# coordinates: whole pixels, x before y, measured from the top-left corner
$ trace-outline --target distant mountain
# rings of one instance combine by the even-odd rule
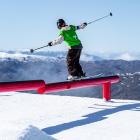
[[[140,56],[139,53],[140,55],[139,51],[138,53],[130,53],[126,52],[122,53],[103,53],[95,52],[94,54],[90,54],[85,52],[82,52],[81,59],[81,60],[86,61],[92,61],[109,60],[124,60],[129,61],[140,60]],[[0,59],[2,55],[3,56],[11,56],[9,57],[16,56],[33,56],[48,57],[52,57],[61,59],[65,59],[67,54],[67,52],[65,51],[37,51],[33,53],[29,53],[31,52],[28,50],[23,50],[21,51],[0,51]]]
[[[139,53],[140,55],[139,51],[138,53],[130,53],[126,52],[122,53],[98,53],[97,51],[96,55],[103,58],[103,59],[110,60],[122,60],[131,61],[136,60],[140,60],[140,56]]]
[[[42,57],[47,58],[50,57],[48,58],[61,59],[66,59],[67,52],[61,51],[62,52],[48,51],[40,51],[33,53],[28,52],[30,51],[21,51],[17,52],[13,51],[4,51],[6,52],[0,51],[0,58],[2,58],[6,57],[4,58],[11,57],[9,58],[13,57],[11,58],[16,57],[16,58],[19,57],[34,57],[32,56],[36,57],[40,58],[38,57],[44,58]],[[81,58],[81,60],[86,61],[96,61],[103,60],[103,58],[99,57],[98,56],[85,53],[82,53]]]
[[[46,81],[47,83],[49,82],[53,82],[62,81],[66,80],[67,74],[67,72],[65,58],[66,53],[58,52],[49,52],[42,54],[42,51],[38,54],[30,55],[26,53],[28,52],[17,52],[19,53],[11,52],[0,52],[0,80],[1,82],[6,81],[14,81],[27,80],[42,79]],[[99,57],[94,56],[86,54],[84,54],[81,63],[85,72],[89,75],[93,76],[101,73],[103,76],[116,75],[116,74],[120,76],[122,81],[118,84],[113,85],[112,90],[113,95],[112,93],[113,98],[130,99],[136,99],[140,100],[140,93],[139,95],[140,87],[140,61],[138,60],[131,61],[119,60],[106,60]],[[102,96],[101,92],[101,88],[86,88],[88,89],[83,89],[79,91],[75,90],[75,92],[71,91],[57,93],[55,94],[66,95],[80,96],[95,97],[100,97]]]

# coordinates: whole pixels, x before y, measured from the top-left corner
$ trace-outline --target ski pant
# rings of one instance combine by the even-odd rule
[[[78,48],[80,49],[69,49],[67,56],[67,66],[69,75],[76,76],[82,76],[83,75],[83,71],[81,66],[79,62],[80,61],[80,57],[82,49],[83,48]]]

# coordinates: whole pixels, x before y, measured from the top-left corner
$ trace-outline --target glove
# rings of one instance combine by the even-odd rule
[[[52,46],[52,42],[50,42],[49,41],[48,46]]]
[[[81,24],[79,28],[80,29],[84,29],[87,25],[87,23],[85,22]]]
[[[85,26],[87,26],[87,23],[85,22],[82,24]]]

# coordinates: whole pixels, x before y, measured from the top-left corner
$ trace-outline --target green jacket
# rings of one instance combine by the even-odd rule
[[[71,25],[69,26],[68,26],[65,28],[60,29],[60,34],[58,35],[63,36],[64,40],[68,45],[68,46],[73,47],[81,44],[81,42],[78,37],[76,33],[77,28],[76,27],[76,26]]]
[[[61,28],[59,33],[59,37],[53,41],[52,40],[52,45],[56,45],[62,43],[64,41],[65,41],[69,48],[76,48],[79,44],[80,46],[81,42],[78,37],[76,33],[76,30],[85,28],[85,26],[86,25],[82,24],[78,26],[71,25],[67,26],[69,25],[66,26]]]

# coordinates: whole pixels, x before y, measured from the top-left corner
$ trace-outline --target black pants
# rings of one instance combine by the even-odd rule
[[[80,57],[82,49],[83,48],[78,48],[80,49],[71,49],[68,51],[67,58],[67,63],[68,71],[69,75],[76,76],[82,76],[83,75],[83,71],[81,66],[79,62],[80,61]]]

